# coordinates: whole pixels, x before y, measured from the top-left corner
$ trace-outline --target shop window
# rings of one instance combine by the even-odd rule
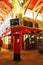
[[[28,23],[28,21],[24,21],[24,26],[33,27],[33,23],[29,21]]]
[[[19,18],[15,18],[17,19],[11,19],[10,21],[11,27],[14,27],[19,25]]]
[[[24,21],[24,26],[28,26],[28,22],[26,21]]]
[[[33,23],[29,21],[29,23],[28,21],[29,27],[33,27]]]
[[[35,27],[38,28],[38,23],[35,23]]]

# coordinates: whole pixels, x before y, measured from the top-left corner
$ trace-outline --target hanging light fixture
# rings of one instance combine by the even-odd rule
[[[10,3],[12,3],[12,0],[9,0]]]

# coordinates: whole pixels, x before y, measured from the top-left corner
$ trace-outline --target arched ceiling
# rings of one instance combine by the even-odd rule
[[[0,20],[5,20],[5,19],[10,11],[11,11],[12,6],[11,2],[10,4],[8,0],[0,0]]]
[[[11,9],[12,7],[12,3],[10,3],[10,0],[3,0]]]
[[[1,19],[4,20],[5,19],[9,12],[10,12],[12,7],[12,3],[9,2],[9,0],[0,0],[0,21]],[[31,0],[31,2],[30,2],[28,7],[26,8],[34,11],[38,11],[38,9],[40,9],[39,12],[42,13],[43,11],[43,0]],[[23,0],[25,4],[28,0]],[[14,0],[12,0],[12,1],[13,1]]]
[[[37,11],[39,9],[35,10],[38,6],[40,8],[41,7],[40,11],[38,12],[42,13],[43,11],[43,0],[31,0],[30,5],[29,3],[28,9],[34,10]],[[25,4],[28,0],[24,0]]]

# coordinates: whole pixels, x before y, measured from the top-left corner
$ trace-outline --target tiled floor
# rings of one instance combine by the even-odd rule
[[[14,52],[10,50],[10,51],[3,49],[5,50],[0,51],[0,65],[43,65],[43,55],[39,54],[38,51],[39,50],[31,50],[25,51],[21,51],[21,61],[17,62],[16,63],[13,59],[15,58],[13,58],[13,54]]]

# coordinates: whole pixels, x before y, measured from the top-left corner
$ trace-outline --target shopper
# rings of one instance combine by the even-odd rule
[[[0,38],[0,50],[1,52],[2,45],[3,43],[1,37]]]
[[[25,41],[26,45],[26,50],[30,49],[29,48],[29,38],[27,37]]]

